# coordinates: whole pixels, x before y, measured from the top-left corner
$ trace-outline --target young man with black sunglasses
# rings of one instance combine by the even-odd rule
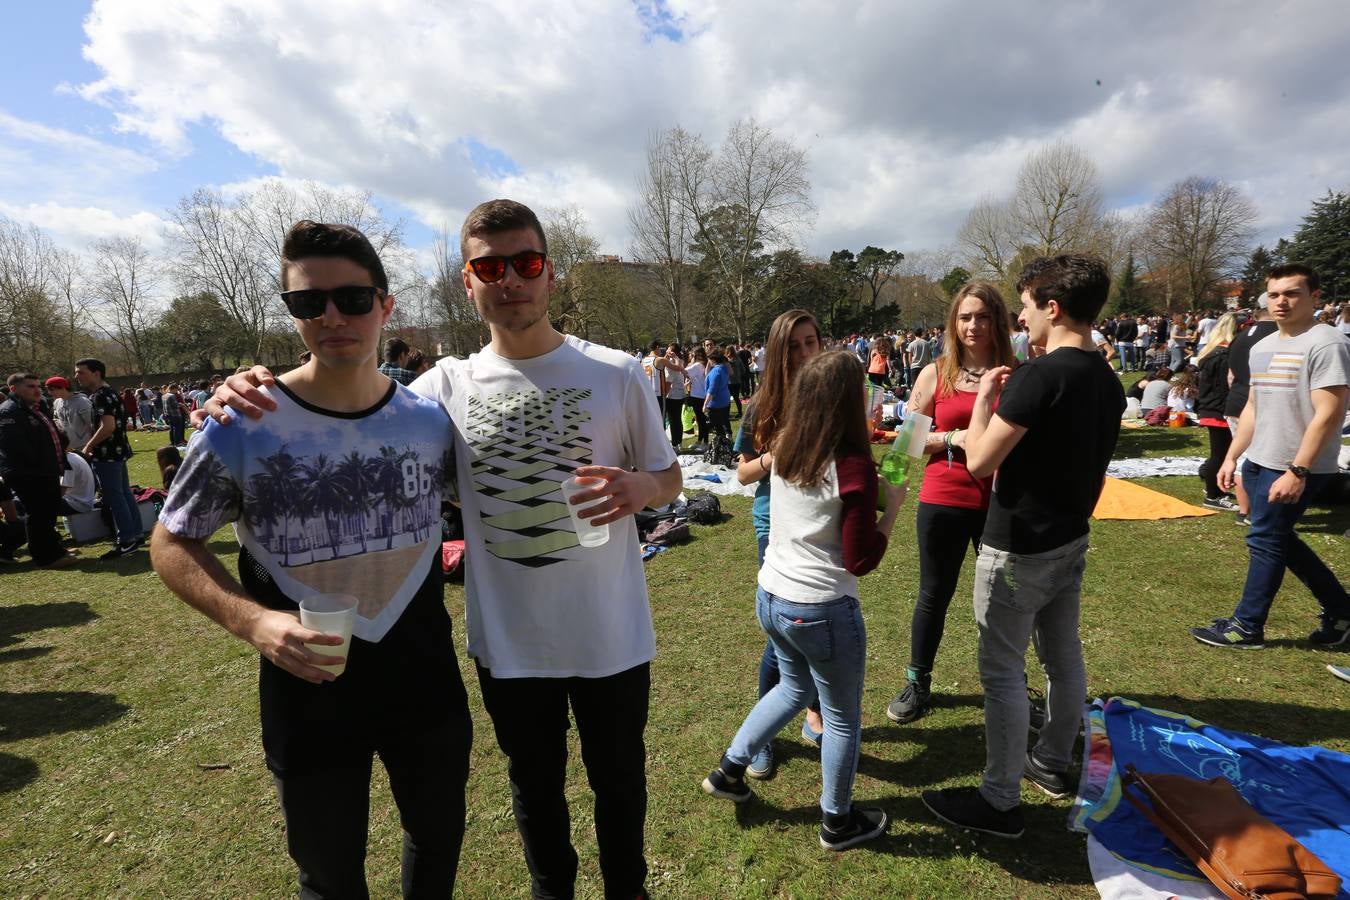
[[[556,331],[546,317],[555,279],[542,227],[532,210],[514,201],[494,199],[471,211],[461,232],[464,288],[492,333],[490,345],[464,359],[445,358],[413,384],[413,390],[440,401],[455,422],[459,490],[466,528],[466,621],[484,700],[499,744],[508,757],[513,804],[536,897],[572,897],[577,869],[565,792],[569,708],[576,721],[584,764],[595,793],[595,824],[606,897],[646,897],[644,845],[646,794],[644,738],[655,637],[633,515],[645,506],[669,503],[681,489],[680,471],[638,360]],[[610,541],[596,548],[580,547],[559,492],[559,483],[573,475],[601,479],[603,484],[578,493],[572,500],[594,524],[610,524]],[[221,400],[247,415],[260,415],[274,404],[252,385],[271,381],[263,369],[230,379],[207,410],[222,416]]]
[[[471,722],[443,594],[439,520],[443,479],[452,472],[452,431],[443,409],[377,371],[380,331],[394,309],[382,264],[366,237],[351,227],[301,221],[285,237],[281,266],[282,297],[311,356],[268,388],[277,412],[263,421],[246,420],[228,428],[209,420],[192,444],[173,483],[154,536],[151,558],[164,583],[184,600],[259,650],[262,741],[285,817],[288,850],[298,866],[302,897],[363,896],[371,768],[376,753],[384,764],[404,829],[402,887],[408,896],[451,896],[463,834]],[[358,600],[350,647],[343,655],[333,650],[343,639],[301,625],[297,603],[314,594],[347,594]],[[218,528],[232,521],[241,547],[237,581],[204,544]]]

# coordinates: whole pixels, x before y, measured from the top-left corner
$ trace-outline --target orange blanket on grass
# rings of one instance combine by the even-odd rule
[[[1152,520],[1214,515],[1215,511],[1187,503],[1171,496],[1124,480],[1107,477],[1100,497],[1092,516],[1097,519],[1136,520]]]

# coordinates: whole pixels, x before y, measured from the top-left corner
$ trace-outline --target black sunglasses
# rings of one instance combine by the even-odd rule
[[[508,262],[523,279],[533,279],[538,277],[544,272],[546,255],[540,251],[526,250],[511,256],[491,255],[478,257],[468,261],[466,265],[483,283],[493,283],[505,278]]]
[[[286,291],[280,294],[291,315],[298,319],[310,319],[322,316],[327,308],[327,301],[331,298],[338,312],[344,315],[363,315],[369,313],[373,307],[375,299],[385,293],[381,289],[373,286],[349,285],[328,290],[316,289],[306,289]]]

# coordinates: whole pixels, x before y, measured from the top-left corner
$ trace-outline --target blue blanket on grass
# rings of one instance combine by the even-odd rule
[[[1291,834],[1341,876],[1344,882],[1339,897],[1350,898],[1350,756],[1319,747],[1298,747],[1209,725],[1176,713],[1149,709],[1122,698],[1111,698],[1105,705],[1101,718],[1109,743],[1110,773],[1099,797],[1076,808],[1073,818],[1115,855],[1135,865],[1167,875],[1203,879],[1203,875],[1121,796],[1120,774],[1132,763],[1140,772],[1183,775],[1206,780],[1223,775],[1256,810]]]

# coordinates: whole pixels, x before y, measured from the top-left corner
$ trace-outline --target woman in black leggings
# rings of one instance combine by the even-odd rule
[[[1237,317],[1235,313],[1225,313],[1214,327],[1205,346],[1196,358],[1199,376],[1198,394],[1195,403],[1195,412],[1199,421],[1208,430],[1210,454],[1198,471],[1205,488],[1204,507],[1235,512],[1239,504],[1218,486],[1217,475],[1231,445],[1232,435],[1224,416],[1229,389],[1228,378],[1228,348],[1237,331]]]

